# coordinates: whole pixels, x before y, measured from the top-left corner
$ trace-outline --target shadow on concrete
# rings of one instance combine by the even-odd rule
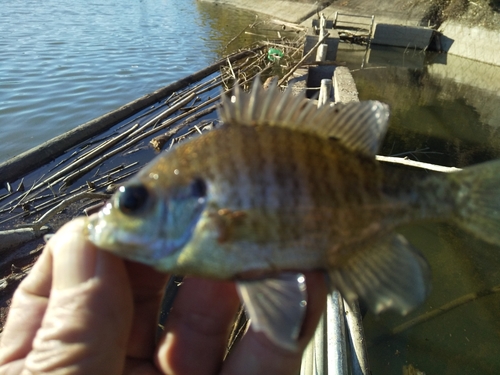
[[[325,66],[316,66],[308,68],[307,83],[307,87],[315,89],[309,89],[306,93],[306,97],[310,99],[315,98],[319,95],[319,88],[321,84],[321,79],[332,79],[335,70],[335,66],[331,65],[327,65]]]
[[[455,41],[455,40],[443,34],[440,33],[435,35],[435,36],[434,42],[433,42],[432,46],[435,47],[430,49],[439,52],[448,52]]]

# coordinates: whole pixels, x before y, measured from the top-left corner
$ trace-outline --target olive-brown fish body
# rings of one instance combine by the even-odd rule
[[[384,168],[374,159],[351,151],[335,140],[321,138],[313,134],[301,133],[287,128],[262,126],[234,127],[227,126],[209,133],[172,150],[141,171],[136,179],[156,196],[173,196],[170,192],[180,187],[188,187],[195,180],[202,180],[207,190],[206,205],[190,239],[186,242],[183,250],[168,260],[164,267],[171,272],[227,279],[251,272],[264,274],[281,270],[337,267],[356,250],[357,245],[379,238],[420,213],[419,207],[414,207],[399,197],[390,197],[384,194]],[[163,259],[152,259],[160,269]],[[161,226],[160,222],[146,225]]]
[[[166,272],[220,279],[234,279],[256,329],[263,330],[277,345],[294,349],[305,307],[304,282],[300,271],[321,269],[326,271],[332,289],[338,289],[349,302],[361,297],[375,313],[390,308],[406,313],[423,301],[429,292],[430,271],[425,258],[394,230],[400,225],[420,220],[452,220],[466,230],[488,242],[500,245],[500,161],[494,161],[449,174],[409,171],[377,162],[375,156],[387,127],[388,107],[378,102],[364,102],[317,109],[314,104],[273,88],[267,92],[255,84],[250,95],[237,91],[230,100],[226,98],[220,111],[224,126],[179,145],[155,159],[117,192],[103,210],[89,219],[89,239],[99,247]]]

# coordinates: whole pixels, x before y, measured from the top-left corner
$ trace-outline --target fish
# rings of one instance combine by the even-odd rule
[[[263,332],[273,343],[289,350],[297,350],[297,342],[307,305],[307,291],[303,272],[313,270],[324,271],[330,290],[338,290],[348,303],[361,299],[375,313],[391,310],[406,314],[424,301],[430,291],[431,270],[424,256],[397,231],[401,225],[425,221],[450,221],[486,242],[500,245],[500,160],[490,161],[451,173],[424,172],[377,161],[376,156],[389,125],[389,107],[377,100],[318,106],[289,90],[282,91],[275,85],[265,90],[257,80],[248,93],[236,87],[231,95],[222,96],[219,112],[223,125],[165,151],[119,188],[102,210],[88,218],[87,235],[91,242],[122,257],[149,265],[166,273],[234,281],[241,299],[249,315],[252,329]]]

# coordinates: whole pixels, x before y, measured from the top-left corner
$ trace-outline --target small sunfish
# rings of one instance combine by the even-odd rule
[[[182,275],[235,280],[241,298],[249,313],[253,329],[263,331],[274,343],[291,350],[295,349],[306,307],[306,294],[303,270],[325,270],[332,290],[339,290],[348,302],[360,297],[376,313],[389,308],[405,314],[423,301],[429,292],[430,270],[423,256],[394,229],[404,224],[426,220],[450,220],[485,241],[500,245],[500,161],[489,162],[454,173],[421,173],[376,161],[375,157],[387,129],[389,113],[387,105],[374,101],[358,102],[318,108],[312,103],[274,86],[265,91],[257,81],[248,94],[236,88],[232,96],[223,98],[219,114],[224,123],[221,127],[181,144],[156,158],[116,192],[107,205],[98,213],[90,217],[88,225],[89,238],[97,246],[129,259],[150,265],[161,271]]]

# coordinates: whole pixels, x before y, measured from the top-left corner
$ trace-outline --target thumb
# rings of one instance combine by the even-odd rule
[[[122,374],[132,317],[132,300],[128,278],[123,261],[108,253],[101,251],[88,241],[84,235],[85,219],[77,219],[64,227],[52,238],[47,245],[52,257],[52,285],[48,306],[40,327],[34,339],[32,349],[26,358],[25,367],[32,372],[37,373],[65,372],[79,374]]]

